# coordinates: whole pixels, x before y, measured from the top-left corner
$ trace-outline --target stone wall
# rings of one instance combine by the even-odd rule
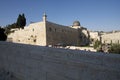
[[[55,45],[60,43],[68,45],[77,45],[78,43],[78,38],[79,40],[78,35],[78,30],[71,27],[60,25],[50,22],[47,21],[46,24],[46,35],[47,45]]]
[[[65,49],[61,49],[45,47],[35,46],[20,44],[16,44],[4,42],[0,42],[0,68],[5,70],[13,74],[14,74],[15,77],[19,78],[19,80],[120,80],[120,55],[116,54],[111,54],[97,53],[82,51]]]
[[[32,23],[28,26],[27,26],[23,29],[19,29],[15,31],[15,32],[10,34],[9,36],[8,34],[8,42],[9,40],[10,38],[11,40],[9,41],[17,43],[31,44],[34,45],[38,45],[45,46],[46,44],[46,29],[45,25],[46,27],[45,22],[38,22],[36,23]]]
[[[120,32],[113,32],[115,33],[111,33],[105,34],[101,36],[102,38],[102,43],[109,43],[107,44],[113,43],[117,43],[118,44],[119,43],[120,45]]]

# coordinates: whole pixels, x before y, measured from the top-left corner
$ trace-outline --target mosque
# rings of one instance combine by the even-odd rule
[[[43,16],[43,20],[40,22],[33,23],[29,24],[30,25],[23,28],[25,29],[13,29],[14,32],[9,35],[8,36],[8,41],[14,42],[17,43],[29,44],[36,45],[44,46],[53,45],[53,46],[56,45],[64,45],[75,46],[88,45],[90,41],[89,40],[90,37],[89,32],[86,28],[82,27],[79,21],[74,21],[72,26],[66,26],[58,24],[48,21],[47,20],[47,16],[45,13]]]

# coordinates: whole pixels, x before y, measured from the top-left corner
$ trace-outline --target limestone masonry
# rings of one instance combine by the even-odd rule
[[[108,33],[101,36],[102,38],[102,43],[115,43],[120,44],[120,32],[111,32],[113,33]]]
[[[45,13],[43,16],[43,21],[34,23],[32,23],[28,26],[23,29],[16,29],[12,31],[16,31],[15,32],[10,34],[8,37],[8,41],[19,43],[31,44],[36,45],[46,46],[51,45],[63,44],[64,45],[74,45],[72,46],[81,45],[85,45],[89,44],[89,31],[85,28],[81,26],[79,21],[75,21],[73,24],[73,26],[65,26],[61,25],[51,22],[47,21],[47,16]]]
[[[118,54],[110,54],[98,53],[83,51],[74,50],[66,49],[62,49],[46,47],[35,46],[31,45],[19,44],[4,42],[0,42],[0,74],[2,69],[3,70],[6,72],[5,76],[8,77],[4,79],[7,80],[11,80],[11,78],[16,78],[13,80],[120,80],[120,55]],[[4,76],[2,77],[3,79],[4,77]]]
[[[96,40],[100,40],[101,37],[102,40],[101,41],[102,43],[106,43],[108,44],[112,42],[113,43],[119,43],[120,41],[120,32],[112,33],[101,35],[100,36],[99,32],[95,32],[87,30],[85,27],[82,27],[79,21],[74,21],[72,26],[65,26],[48,21],[47,20],[47,16],[45,13],[43,16],[43,20],[40,22],[32,23],[28,26],[27,26],[23,29],[12,29],[12,31],[15,31],[9,35],[8,36],[8,40],[6,41],[18,43],[30,44],[34,45],[47,46],[52,45],[52,46],[56,45],[60,45],[75,46],[82,46],[92,44],[93,47],[93,45]]]

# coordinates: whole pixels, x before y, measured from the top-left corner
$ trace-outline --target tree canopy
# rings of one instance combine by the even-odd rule
[[[94,44],[94,48],[97,49],[101,44],[101,42],[97,40],[96,40]]]
[[[108,52],[111,53],[115,53],[120,54],[120,44],[112,44]]]
[[[5,27],[5,32],[7,35],[12,32],[11,29],[16,28],[22,28],[23,29],[25,27],[26,23],[26,19],[24,13],[23,14],[19,14],[17,19],[15,23],[10,24],[6,26]]]
[[[16,24],[18,27],[23,29],[26,24],[26,19],[24,14],[21,15],[20,13],[19,16],[18,16]]]
[[[6,34],[4,32],[6,31],[4,29],[0,27],[0,41],[5,41],[7,38]]]
[[[16,28],[17,28],[19,27],[15,24],[17,23],[12,23],[14,24],[6,25],[8,26],[4,27],[5,31],[5,34],[9,35],[7,34],[11,33],[11,29]]]

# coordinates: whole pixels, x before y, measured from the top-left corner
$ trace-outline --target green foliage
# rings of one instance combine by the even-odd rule
[[[97,49],[101,44],[101,42],[97,40],[96,40],[94,44],[94,48]]]
[[[23,25],[21,26],[25,26],[26,24],[26,19],[24,14],[22,14],[22,18],[23,24],[22,22]]]
[[[9,35],[7,34],[11,33],[11,29],[16,28],[17,28],[19,27],[15,24],[17,23],[12,23],[14,24],[8,25],[4,28],[5,30],[5,34]]]
[[[6,31],[4,29],[0,27],[0,41],[5,41],[7,38],[6,34],[4,32]]]
[[[23,29],[26,24],[26,19],[23,13],[21,16],[20,13],[17,19],[17,22],[6,26],[5,29],[5,34],[7,34],[7,35],[11,33],[12,33],[11,29],[18,28],[22,28]]]
[[[109,53],[113,53],[120,54],[120,44],[112,44],[109,50],[108,51]]]
[[[22,16],[20,13],[19,16],[18,16],[16,24],[18,27],[23,29],[26,24],[26,19],[23,13]]]

